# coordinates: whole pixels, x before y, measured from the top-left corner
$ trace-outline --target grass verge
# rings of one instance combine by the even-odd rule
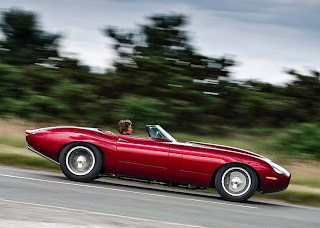
[[[15,155],[4,153],[0,153],[0,163],[1,165],[17,167],[22,168],[37,170],[52,171],[56,172],[60,171],[60,167],[57,165],[41,157],[33,157],[22,155]]]
[[[298,185],[311,187],[320,188],[320,181],[318,180],[307,178],[301,179],[303,178],[292,178],[290,183],[293,184]]]
[[[24,137],[6,137],[0,136],[0,145],[4,145],[20,148],[25,148],[27,147],[27,143]]]
[[[285,190],[285,191],[274,194],[267,195],[263,195],[258,198],[269,199],[275,199],[284,202],[286,202],[294,204],[310,206],[320,207],[320,194],[314,193],[304,192],[300,192],[289,190]]]

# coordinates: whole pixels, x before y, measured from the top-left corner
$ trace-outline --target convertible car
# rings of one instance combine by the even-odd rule
[[[147,125],[146,128],[150,137],[146,138],[116,134],[95,128],[65,127],[54,127],[26,130],[26,139],[28,143],[28,149],[42,156],[59,165],[65,176],[73,181],[88,182],[92,181],[100,176],[109,174],[114,176],[131,177],[136,179],[155,180],[167,183],[215,188],[222,198],[231,201],[243,202],[248,199],[257,191],[264,193],[271,193],[284,190],[288,187],[291,175],[287,170],[264,157],[249,151],[232,147],[192,141],[178,142],[159,125]]]

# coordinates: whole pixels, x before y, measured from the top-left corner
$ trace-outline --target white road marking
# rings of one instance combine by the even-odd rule
[[[68,182],[63,182],[47,180],[33,178],[17,176],[12,175],[0,174],[0,176],[12,178],[16,178],[21,179],[30,180],[43,182],[60,184],[67,185],[77,186],[90,188],[101,189],[112,191],[114,191],[130,193],[145,195],[160,197],[170,198],[174,199],[178,199],[182,200],[199,202],[215,204],[230,206],[240,207],[254,209],[258,209],[258,207],[249,206],[245,205],[237,204],[232,204],[221,202],[206,201],[204,200],[193,199],[178,197],[164,195],[148,193],[137,192],[133,191],[117,189],[110,188],[97,186],[80,184]]]
[[[57,206],[41,204],[25,202],[13,200],[5,199],[0,198],[0,201],[6,202],[13,203],[28,205],[42,207],[56,209],[69,211],[78,212],[82,212],[97,215],[109,216],[119,218],[129,219],[134,220],[147,222],[158,223],[173,226],[179,226],[195,228],[207,228],[207,227],[192,225],[177,223],[160,221],[156,220],[140,218],[128,216],[113,214],[98,212],[85,210],[77,209],[70,208]]]

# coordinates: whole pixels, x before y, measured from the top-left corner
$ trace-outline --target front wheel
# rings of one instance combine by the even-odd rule
[[[244,202],[252,196],[257,188],[258,181],[257,176],[255,172],[252,168],[242,164],[228,164],[219,169],[216,176],[215,183],[216,188],[221,197],[226,200],[238,202]]]
[[[66,146],[61,152],[59,159],[61,169],[65,176],[71,180],[83,182],[89,182],[95,179],[99,174],[101,170],[102,166],[102,156],[99,150],[94,146],[90,144],[86,143],[73,143]]]

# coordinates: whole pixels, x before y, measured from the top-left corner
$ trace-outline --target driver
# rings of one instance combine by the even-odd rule
[[[120,120],[119,123],[119,133],[122,135],[131,135],[133,130],[132,126],[132,122],[128,119],[124,120]]]

